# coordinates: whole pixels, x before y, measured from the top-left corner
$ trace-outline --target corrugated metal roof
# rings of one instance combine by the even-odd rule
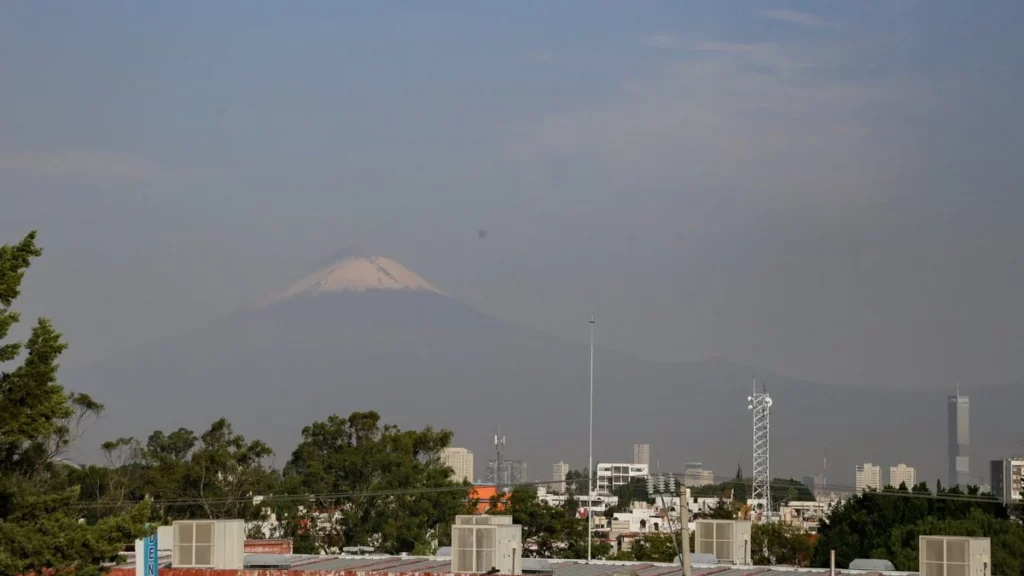
[[[451,559],[446,557],[370,556],[327,556],[267,554],[246,554],[245,562],[246,568],[265,567],[279,567],[298,571],[311,570],[331,570],[384,573],[423,573],[442,574],[451,572]],[[550,560],[551,576],[684,576],[679,564],[646,562],[595,561],[589,564],[581,560]],[[701,565],[693,564],[691,576],[828,576],[828,570],[819,568],[799,568],[782,566],[768,567],[749,566]],[[837,570],[835,574],[845,576],[918,576],[918,573],[845,570]]]
[[[395,573],[399,572],[408,573],[420,573],[425,572],[442,573],[451,571],[451,559],[443,558],[413,557],[389,557],[341,556],[339,557],[319,557],[321,561],[302,566],[303,569],[314,570],[347,570],[359,572],[384,572]]]

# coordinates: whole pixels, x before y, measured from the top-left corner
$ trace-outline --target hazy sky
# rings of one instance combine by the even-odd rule
[[[38,227],[46,254],[29,275],[20,308],[27,316],[50,315],[71,341],[65,366],[89,362],[143,340],[176,333],[280,290],[332,252],[346,246],[395,258],[446,292],[493,315],[575,338],[586,338],[588,313],[596,311],[599,342],[653,359],[695,359],[719,356],[802,378],[840,384],[939,388],[1007,384],[1024,377],[1024,148],[1022,3],[894,0],[871,2],[585,2],[328,2],[2,3],[0,14],[0,242],[7,243]]]

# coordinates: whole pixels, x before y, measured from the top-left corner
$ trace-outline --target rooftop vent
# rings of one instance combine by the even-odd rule
[[[695,552],[699,554],[707,554],[715,556],[719,563],[737,565],[751,565],[751,522],[746,520],[715,520],[707,519],[695,521]]]
[[[920,576],[991,576],[991,546],[989,538],[979,538],[944,536],[919,536],[919,562]]]
[[[511,516],[456,516],[456,523],[452,528],[452,573],[484,573],[495,569],[501,574],[520,574],[522,570],[522,526],[511,524]],[[500,519],[492,523],[485,519]]]
[[[177,521],[173,523],[172,566],[185,568],[244,569],[244,551],[245,531],[244,520],[198,520],[196,521]]]

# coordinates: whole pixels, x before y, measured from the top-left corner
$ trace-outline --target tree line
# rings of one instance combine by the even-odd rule
[[[101,415],[104,406],[87,395],[68,391],[57,382],[58,361],[67,344],[49,320],[39,319],[24,342],[4,342],[21,317],[14,308],[26,269],[42,253],[33,231],[18,244],[0,246],[0,542],[0,574],[40,573],[53,568],[74,576],[95,576],[129,543],[146,534],[150,526],[186,519],[240,518],[246,520],[252,537],[291,537],[296,552],[330,553],[348,546],[369,546],[382,553],[429,554],[450,543],[451,524],[457,514],[474,512],[481,503],[470,500],[470,484],[454,482],[438,454],[451,443],[452,433],[437,429],[405,430],[383,422],[377,412],[356,412],[311,423],[281,469],[271,466],[272,450],[264,441],[244,438],[223,418],[199,433],[185,428],[152,432],[146,439],[118,438],[102,444],[103,465],[78,466],[64,457],[83,428]],[[1024,575],[1024,532],[1020,507],[1007,507],[993,500],[959,499],[960,490],[937,487],[935,494],[925,484],[851,497],[836,507],[815,536],[775,522],[754,525],[751,548],[756,563],[827,566],[829,550],[835,549],[840,566],[856,558],[888,558],[901,570],[917,570],[917,535],[928,534],[986,536],[992,539],[993,572],[1002,576]],[[552,558],[585,558],[589,521],[578,513],[591,471],[571,471],[566,481],[568,496],[563,506],[553,506],[539,499],[535,488],[524,485],[486,503],[489,514],[510,514],[523,528],[524,554]],[[644,561],[673,561],[676,552],[672,534],[645,534],[627,551],[613,552],[608,542],[591,542],[594,557]],[[738,469],[736,479],[696,491],[719,499],[705,517],[733,518],[742,513],[749,483]],[[619,504],[607,512],[626,511],[636,499],[653,503],[641,482],[618,489]],[[806,487],[794,481],[775,481],[776,501],[810,498]]]

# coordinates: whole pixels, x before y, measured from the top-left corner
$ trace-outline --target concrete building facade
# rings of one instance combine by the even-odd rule
[[[897,489],[903,482],[909,490],[917,483],[916,469],[902,463],[889,468],[889,480],[888,484]]]
[[[467,481],[472,483],[474,480],[474,456],[472,452],[466,448],[456,447],[449,447],[441,450],[440,456],[441,460],[444,464],[452,469],[451,479],[458,482]]]
[[[1015,503],[1023,501],[1024,481],[1022,477],[1024,473],[1024,456],[991,461],[991,486],[992,494],[1005,504]]]
[[[858,494],[863,493],[865,490],[870,489],[877,491],[881,489],[881,470],[879,466],[872,465],[871,463],[858,464],[855,468],[855,487]]]
[[[612,463],[599,463],[596,469],[596,490],[598,493],[609,494],[613,493],[619,487],[629,484],[633,479],[642,478],[646,478],[649,474],[649,466],[640,464]]]

